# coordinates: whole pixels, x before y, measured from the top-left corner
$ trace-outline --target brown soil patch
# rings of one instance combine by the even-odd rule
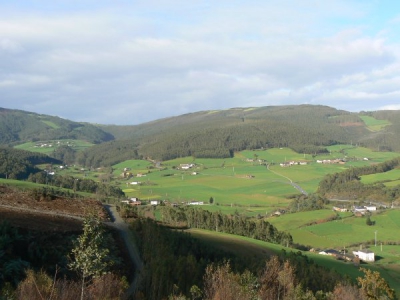
[[[6,220],[16,226],[20,227],[29,228],[47,231],[62,231],[81,230],[82,226],[82,219],[89,214],[93,214],[99,216],[103,221],[108,221],[108,214],[99,201],[92,199],[78,199],[61,197],[57,197],[53,200],[41,201],[35,200],[31,192],[24,192],[12,189],[6,186],[0,186],[0,221]]]
[[[349,127],[364,126],[364,123],[358,122],[342,122],[344,123],[339,123],[339,126],[344,127]]]

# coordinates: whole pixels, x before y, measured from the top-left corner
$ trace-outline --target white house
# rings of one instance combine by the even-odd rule
[[[159,205],[159,201],[157,200],[152,200],[151,199],[150,204],[155,206],[158,205]]]
[[[376,211],[377,210],[376,206],[364,206],[366,210],[371,211]]]
[[[360,250],[358,251],[353,251],[353,254],[359,258],[360,260],[368,262],[373,262],[375,261],[374,252],[373,252],[369,250]]]

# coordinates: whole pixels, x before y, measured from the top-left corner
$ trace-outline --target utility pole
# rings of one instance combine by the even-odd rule
[[[375,231],[375,248],[377,245],[377,231]]]

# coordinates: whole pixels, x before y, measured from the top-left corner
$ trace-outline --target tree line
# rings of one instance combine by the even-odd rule
[[[264,220],[256,220],[239,214],[229,215],[216,211],[217,212],[212,212],[198,208],[188,207],[190,206],[174,208],[168,206],[164,206],[161,213],[163,221],[170,224],[175,224],[184,223],[190,228],[194,228],[205,229],[248,237],[264,241],[287,246],[291,245],[293,241],[292,236],[287,232],[279,231],[275,226]]]
[[[64,188],[72,190],[75,192],[85,192],[99,195],[100,196],[122,198],[120,197],[125,197],[125,193],[118,187],[105,183],[97,182],[91,179],[79,179],[72,176],[54,174],[56,175],[49,175],[45,172],[42,171],[34,174],[30,174],[27,180],[36,183],[40,184],[44,184],[55,187],[60,188]]]
[[[400,198],[400,186],[391,187],[387,187],[381,183],[367,184],[363,184],[360,180],[360,176],[386,172],[399,167],[400,163],[400,157],[398,157],[375,165],[360,167],[353,167],[342,172],[325,175],[319,184],[318,193],[327,197],[346,197],[350,199],[360,199],[390,201],[396,200]]]

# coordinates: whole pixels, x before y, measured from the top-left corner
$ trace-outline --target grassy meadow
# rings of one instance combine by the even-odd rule
[[[288,148],[275,148],[266,150],[250,151],[244,151],[235,154],[234,158],[218,159],[204,159],[189,157],[162,162],[161,167],[156,169],[151,162],[136,160],[126,161],[113,166],[113,175],[117,178],[116,182],[129,197],[137,197],[145,200],[158,199],[166,199],[174,202],[191,201],[201,201],[208,203],[211,196],[222,211],[234,207],[250,208],[259,207],[262,212],[286,206],[288,202],[287,197],[300,192],[291,185],[291,180],[299,185],[308,193],[315,192],[322,177],[327,174],[342,171],[352,166],[361,166],[380,162],[400,155],[399,153],[383,152],[374,152],[365,148],[348,145],[336,145],[329,147],[330,153],[314,157],[310,155],[299,154]],[[317,164],[316,159],[346,158],[352,158],[345,164]],[[279,164],[286,161],[307,161],[308,165],[299,165],[283,168]],[[129,167],[134,177],[128,179],[120,177],[124,169]],[[179,169],[180,164],[188,164],[191,163],[196,165],[187,171]],[[269,165],[269,169],[264,165],[257,160],[264,160]],[[146,176],[137,177],[138,172]],[[135,181],[141,184],[130,184]]]
[[[52,153],[59,146],[71,146],[74,150],[79,151],[83,150],[89,147],[93,146],[93,144],[83,140],[77,140],[67,139],[65,140],[50,140],[33,142],[29,142],[15,146],[14,148],[28,151],[41,153],[48,154]]]
[[[388,120],[380,120],[373,118],[375,117],[367,116],[360,116],[360,117],[364,122],[369,130],[374,131],[379,131],[391,124]]]

